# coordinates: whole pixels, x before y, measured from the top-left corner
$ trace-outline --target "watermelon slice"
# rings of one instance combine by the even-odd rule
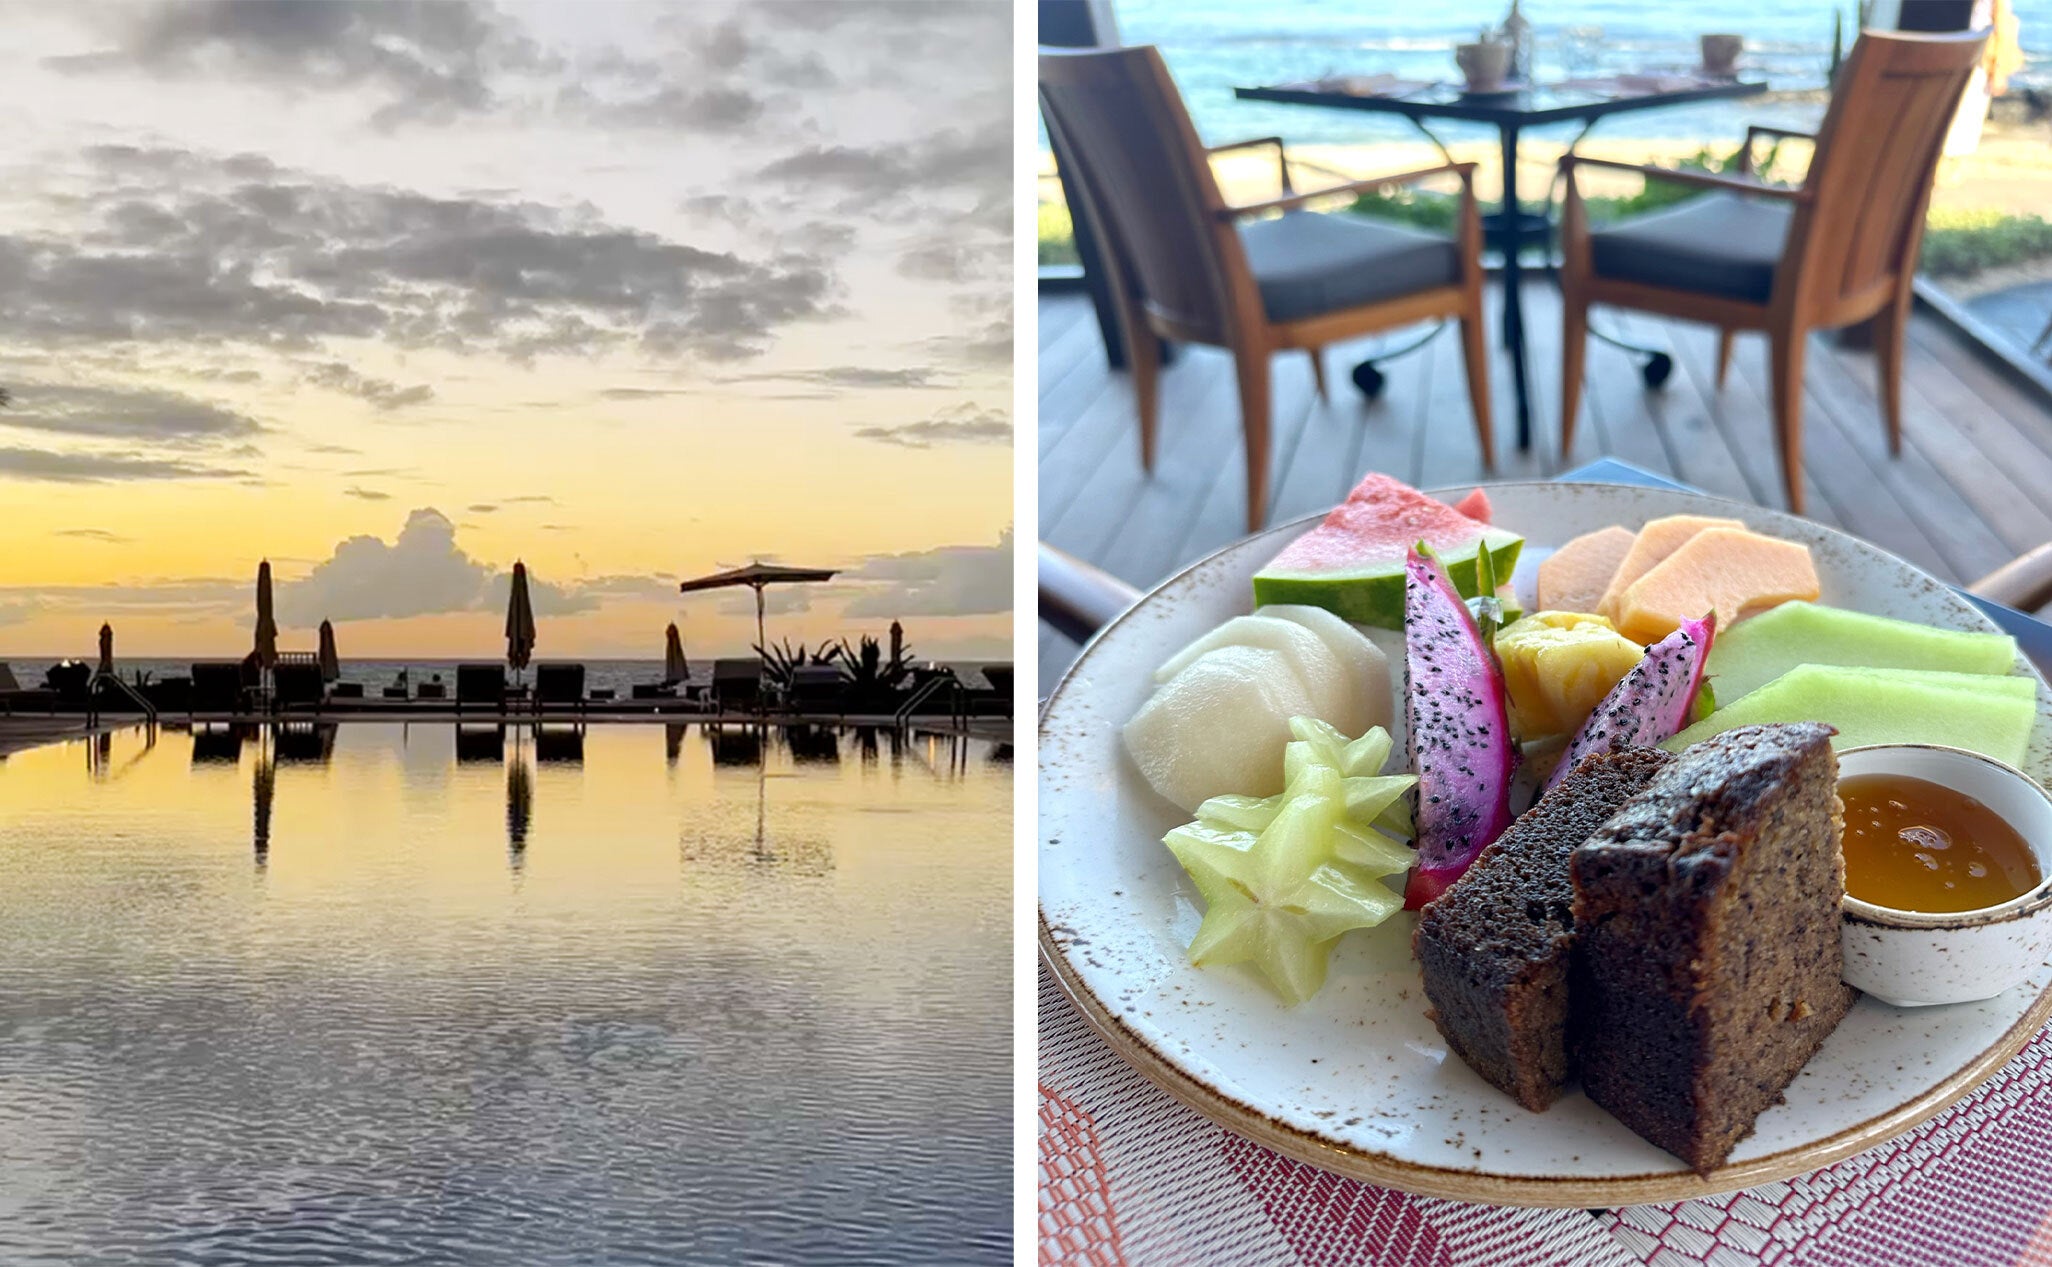
[[[1493,509],[1485,490],[1478,486],[1458,501],[1452,504],[1454,509],[1460,513],[1483,524],[1493,523]]]
[[[1288,545],[1253,578],[1255,604],[1300,604],[1325,608],[1355,623],[1402,629],[1404,614],[1405,563],[1410,547],[1421,541],[1433,550],[1462,598],[1478,594],[1477,557],[1485,548],[1490,553],[1497,577],[1510,577],[1524,541],[1519,535],[1479,522],[1387,475],[1371,473],[1318,525]]]

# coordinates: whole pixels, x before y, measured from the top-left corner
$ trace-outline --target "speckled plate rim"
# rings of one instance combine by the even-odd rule
[[[1544,1208],[1603,1208],[1709,1197],[1805,1174],[1884,1143],[1952,1106],[2011,1060],[2052,1017],[2052,986],[2048,986],[1996,1041],[1933,1086],[1888,1111],[1801,1146],[1723,1166],[1705,1178],[1685,1171],[1592,1179],[1494,1175],[1423,1165],[1369,1150],[1341,1146],[1284,1123],[1192,1077],[1119,1021],[1072,968],[1037,904],[1039,953],[1066,997],[1119,1057],[1180,1102],[1217,1124],[1281,1154],[1343,1176],[1418,1195],[1488,1204]],[[1100,642],[1162,592],[1243,543],[1244,537],[1209,553],[1163,580],[1087,642],[1041,705],[1036,728],[1043,733],[1047,714]],[[1743,516],[1785,516],[1785,512],[1695,492],[1656,490],[1696,508],[1730,507]],[[1942,585],[1921,569],[1878,546],[1814,521],[1807,521],[1817,530],[1845,537],[1890,559],[1916,578]],[[1485,490],[1511,486],[1565,490],[1615,485],[1563,481],[1508,481],[1481,485]],[[1328,512],[1323,510],[1262,530],[1307,529]],[[1465,492],[1467,484],[1456,489],[1425,490],[1430,494]]]

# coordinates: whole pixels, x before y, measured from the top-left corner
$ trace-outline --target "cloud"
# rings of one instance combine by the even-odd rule
[[[424,384],[402,387],[391,381],[363,375],[341,362],[329,362],[309,370],[302,378],[305,382],[366,400],[381,411],[390,411],[427,402],[435,397],[431,386]]]
[[[947,130],[906,141],[868,146],[814,143],[769,162],[757,171],[758,179],[809,192],[838,191],[843,197],[841,209],[879,214],[894,212],[908,203],[929,207],[935,194],[966,194],[983,225],[1008,228],[1011,173],[1011,124],[1006,112],[966,129]]]
[[[854,434],[858,437],[911,448],[928,448],[936,444],[960,443],[1011,444],[1015,435],[1008,414],[966,403],[943,410],[928,420],[889,426],[876,425],[861,427]]]
[[[693,391],[689,389],[656,389],[621,387],[601,389],[597,394],[603,399],[623,401],[631,401],[693,395]]]
[[[62,452],[27,448],[0,446],[0,477],[63,483],[94,483],[141,480],[249,478],[250,471],[170,458],[153,458],[130,453]]]
[[[730,374],[719,380],[725,383],[758,382],[787,382],[811,384],[842,389],[919,389],[940,388],[948,385],[937,370],[924,367],[889,368],[873,366],[847,366],[843,365],[818,369]]]
[[[231,343],[292,349],[316,348],[334,339],[378,339],[395,348],[493,352],[522,364],[547,353],[587,355],[621,347],[668,359],[688,355],[721,362],[758,356],[787,326],[837,315],[838,278],[816,255],[782,252],[754,260],[607,223],[590,208],[438,197],[274,169],[266,160],[104,144],[88,149],[87,192],[47,196],[70,236],[0,235],[0,323],[15,339],[51,347],[132,343]],[[411,390],[393,385],[378,394],[392,399]],[[366,389],[338,375],[335,386]]]
[[[961,283],[1009,278],[1011,263],[1011,243],[1002,239],[970,241],[936,239],[924,241],[901,254],[896,268],[903,275],[914,279]]]
[[[554,504],[556,499],[549,495],[543,495],[527,494],[507,497],[500,499],[502,504]]]
[[[505,605],[510,575],[472,558],[457,544],[454,524],[433,507],[412,510],[396,538],[389,543],[373,535],[358,535],[338,543],[330,557],[315,565],[306,577],[278,585],[280,617],[302,627],[324,619],[345,620],[395,618],[438,613],[500,609]],[[596,609],[597,598],[530,575],[530,593],[537,615],[565,614]]]
[[[481,514],[488,514],[496,512],[499,508],[496,504],[486,503],[476,503],[466,507],[467,512]]]
[[[843,575],[850,581],[878,583],[849,603],[843,614],[849,618],[1006,614],[1013,610],[1012,572],[1013,534],[1008,527],[995,546],[952,545],[918,552],[874,556]]]
[[[108,530],[96,528],[71,528],[54,530],[52,535],[93,541],[108,544],[130,544],[134,539]]]
[[[496,71],[540,71],[554,64],[529,40],[485,5],[449,0],[326,0],[322,3],[217,3],[212,0],[180,0],[117,10],[123,19],[112,49],[52,61],[60,69],[82,76],[134,67],[164,79],[231,77],[298,91],[308,88],[364,88],[381,102],[370,121],[385,128],[408,122],[447,121],[489,110],[498,102],[490,82]]]
[[[80,436],[163,441],[174,443],[202,443],[256,435],[264,429],[257,421],[233,410],[168,390],[36,383],[11,385],[12,406],[0,414],[0,426]]]
[[[307,451],[311,453],[360,456],[363,451],[349,446],[329,443],[321,443],[308,446]]]
[[[832,587],[824,585],[789,585],[768,587],[764,592],[764,612],[766,617],[797,614],[811,611],[816,591],[824,591]],[[754,593],[744,588],[724,595],[716,609],[719,614],[752,617],[756,614]]]
[[[381,501],[390,500],[391,494],[381,491],[352,486],[344,490],[344,495],[366,501]]]

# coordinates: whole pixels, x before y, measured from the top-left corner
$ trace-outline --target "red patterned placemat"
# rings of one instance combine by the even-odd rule
[[[1335,1176],[1244,1140],[1175,1101],[1118,1058],[1071,1006],[1043,965],[1039,993],[1039,1254],[1043,1264],[1301,1263],[1347,1267],[1424,1267],[1435,1264],[1692,1265],[1787,1264],[2052,1266],[2052,1039],[2043,1032],[1973,1096],[1887,1144],[1801,1177],[1717,1198],[1599,1212],[1508,1209],[1414,1196]]]

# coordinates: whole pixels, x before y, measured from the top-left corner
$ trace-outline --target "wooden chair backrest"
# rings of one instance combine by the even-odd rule
[[[1039,59],[1039,88],[1045,121],[1069,160],[1078,166],[1096,226],[1110,237],[1112,250],[1138,289],[1140,301],[1164,334],[1216,343],[1228,343],[1241,320],[1259,319],[1259,300],[1238,234],[1222,213],[1227,205],[1209,165],[1208,157],[1159,52],[1149,45],[1088,52],[1043,52]]]
[[[1799,208],[1792,223],[1782,285],[1793,288],[1781,299],[1821,325],[1869,317],[1914,267],[1940,149],[1987,36],[1984,31],[1938,34],[1863,31],[1840,71],[1804,185],[1811,198]]]

